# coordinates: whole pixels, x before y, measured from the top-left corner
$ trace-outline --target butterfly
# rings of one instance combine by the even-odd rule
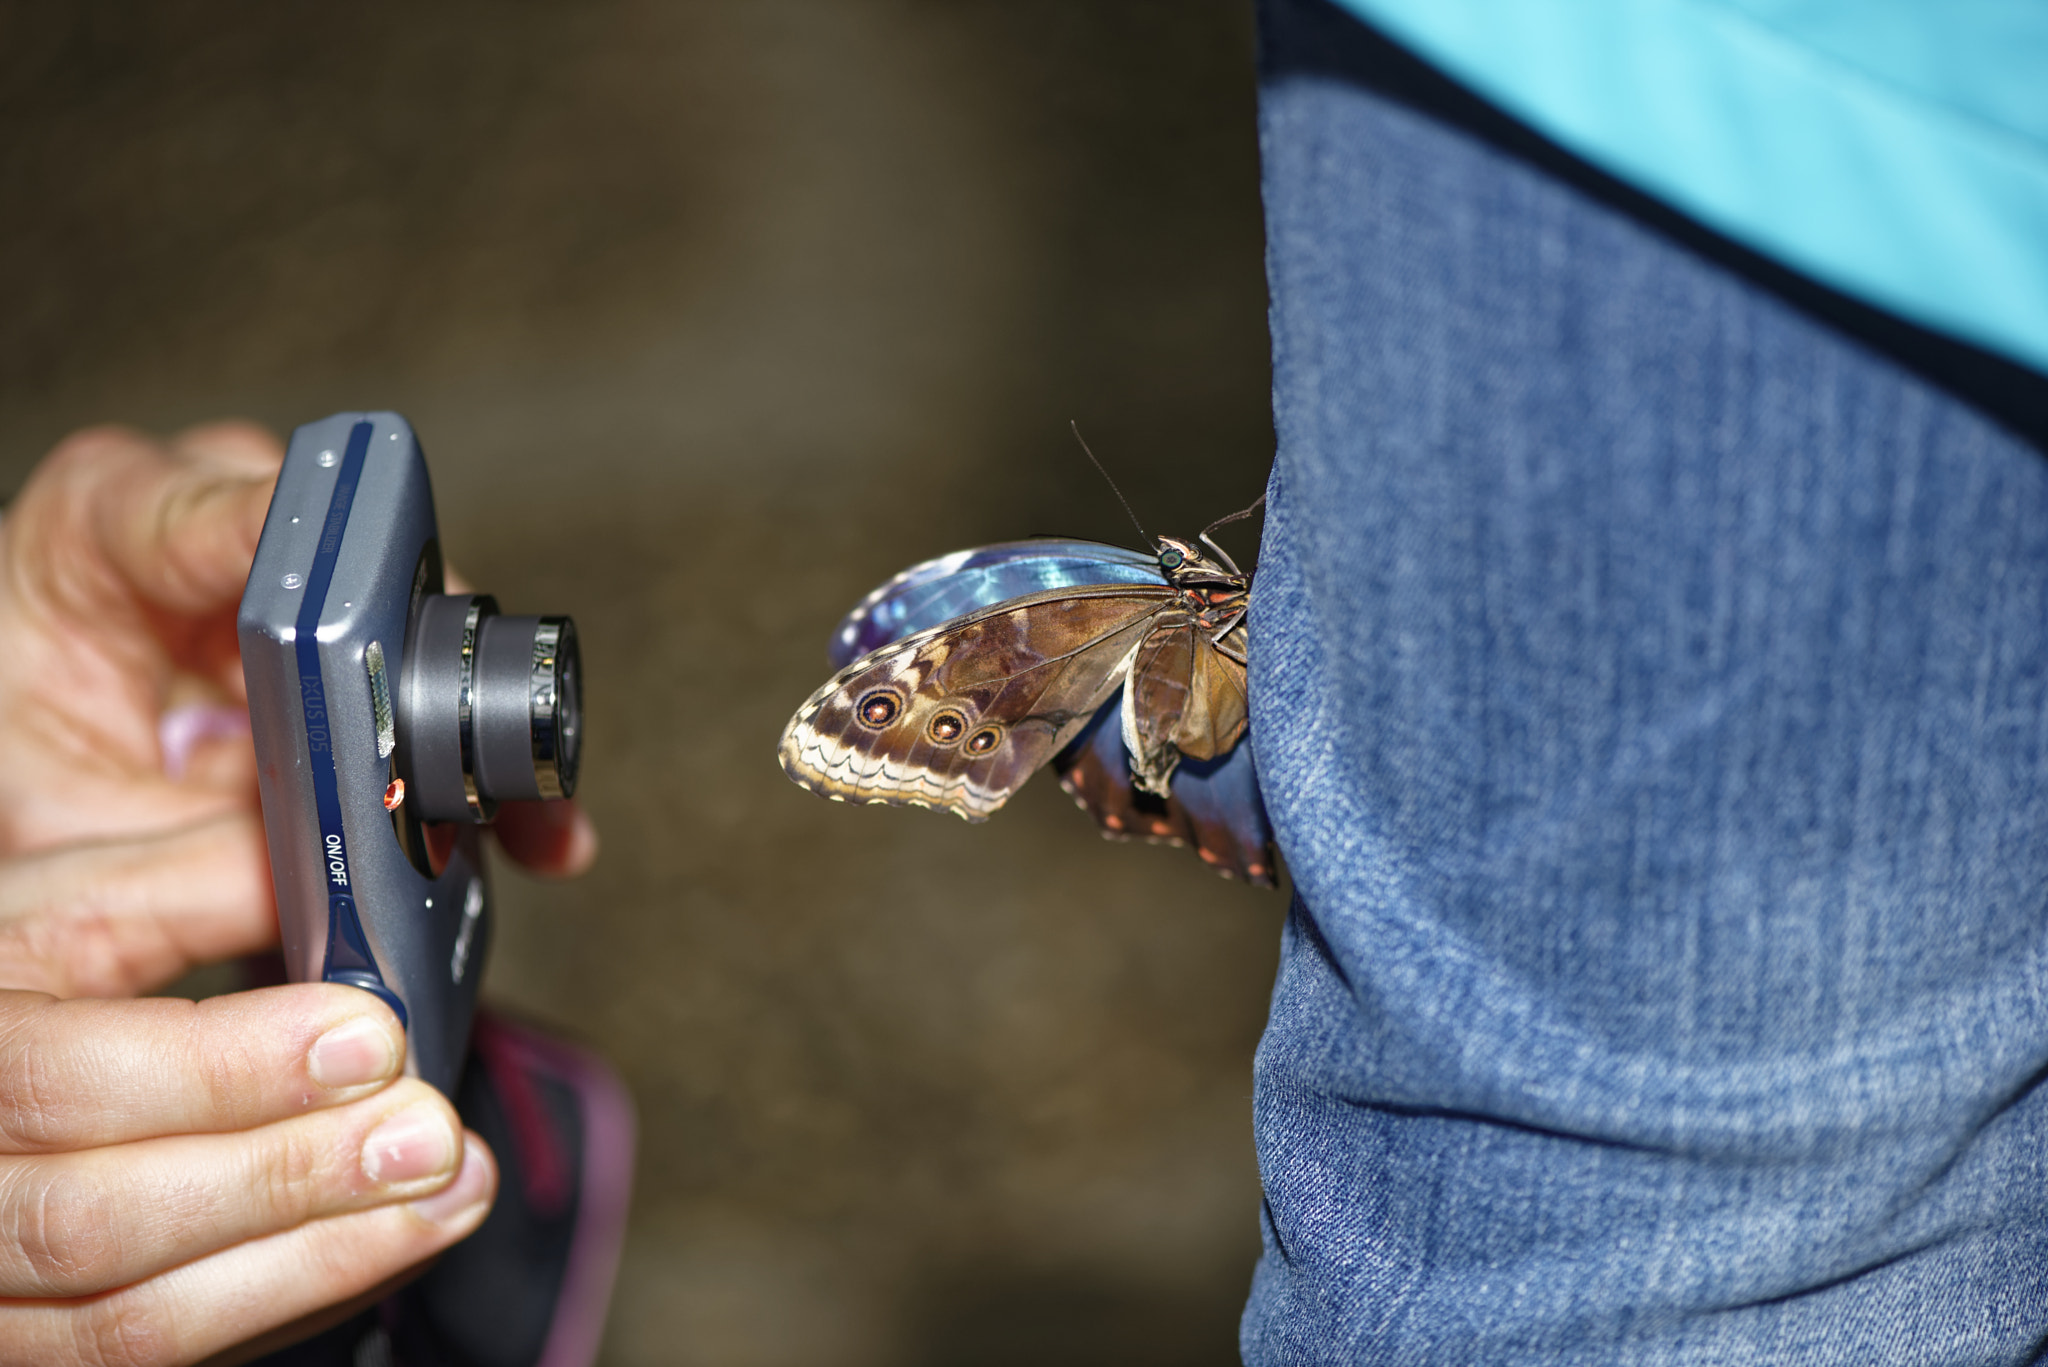
[[[1194,542],[1162,535],[1152,555],[1094,542],[1048,538],[980,547],[922,562],[875,589],[841,621],[829,650],[837,673],[800,707],[780,738],[779,759],[793,781],[834,800],[943,808],[977,823],[995,811],[1040,767],[1051,761],[1066,789],[1108,835],[1190,845],[1217,871],[1272,887],[1275,862],[1248,739],[1246,614],[1251,580],[1205,532]]]

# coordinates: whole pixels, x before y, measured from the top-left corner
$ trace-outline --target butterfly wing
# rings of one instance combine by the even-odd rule
[[[1163,796],[1182,757],[1209,760],[1228,752],[1244,735],[1248,721],[1245,664],[1222,653],[1196,623],[1181,614],[1166,614],[1137,649],[1125,689],[1122,728],[1134,778],[1140,788]]]
[[[989,545],[937,557],[909,568],[868,594],[835,628],[829,651],[831,665],[837,670],[881,646],[1003,601],[1057,588],[1116,583],[1161,585],[1165,583],[1155,556],[1111,545],[1074,539],[1040,538]]]
[[[1276,887],[1276,857],[1271,826],[1259,791],[1252,742],[1248,736],[1219,760],[1185,760],[1175,778],[1171,803],[1182,805],[1194,830],[1196,853],[1211,867],[1261,887]]]
[[[1184,759],[1171,778],[1171,794],[1163,799],[1135,790],[1120,723],[1122,690],[1109,693],[1083,732],[1051,760],[1065,787],[1108,836],[1189,845],[1210,867],[1260,886],[1273,886],[1275,862],[1270,825],[1259,793],[1251,745],[1246,740],[1215,760]],[[1159,586],[1165,582],[1154,555],[1102,543],[1071,539],[1037,538],[959,551],[914,565],[868,594],[835,628],[829,650],[835,670],[894,642],[1017,597],[1068,587],[1122,583]],[[852,800],[886,800],[849,791],[837,795]],[[899,796],[896,801],[926,801],[922,797]]]
[[[1258,789],[1252,747],[1248,738],[1219,759],[1183,761],[1173,776],[1170,795],[1163,799],[1136,789],[1121,733],[1119,700],[1113,699],[1056,761],[1063,787],[1098,823],[1105,837],[1189,846],[1215,871],[1263,887],[1274,887],[1276,863],[1270,823]]]
[[[845,667],[806,701],[784,731],[778,755],[793,781],[837,800],[946,808],[970,820],[983,820],[1088,723],[1117,685],[1155,616],[1172,605],[1175,592],[1162,583],[1062,587],[1010,599],[879,647]]]

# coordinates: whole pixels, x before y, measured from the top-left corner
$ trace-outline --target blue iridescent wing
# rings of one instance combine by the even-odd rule
[[[909,568],[868,594],[836,627],[828,651],[832,667],[837,670],[881,646],[996,603],[1055,588],[1118,583],[1165,584],[1155,556],[1102,543],[1041,537],[1027,541],[999,543],[937,557]]]
[[[1095,818],[1106,836],[1188,845],[1216,871],[1261,886],[1275,886],[1275,859],[1270,825],[1260,796],[1249,738],[1214,761],[1183,760],[1174,776],[1171,796],[1163,799],[1138,791],[1133,784],[1119,724],[1122,689],[1105,702],[1087,729],[1053,761],[1063,787]],[[1100,543],[1048,538],[996,544],[934,558],[904,571],[866,596],[836,627],[829,651],[835,670],[888,643],[1005,600],[1056,588],[1116,583],[1159,584],[1166,582],[1153,555]]]

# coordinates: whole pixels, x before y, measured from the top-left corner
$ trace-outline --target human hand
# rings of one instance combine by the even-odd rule
[[[79,434],[43,463],[0,525],[0,792],[0,1298],[0,1327],[0,1361],[29,1361],[187,1361],[385,1281],[469,1231],[486,1212],[496,1179],[489,1155],[430,1088],[401,1079],[402,1037],[383,1006],[353,989],[308,984],[201,1003],[55,1000],[143,992],[200,963],[269,947],[277,934],[246,725],[205,728],[181,754],[167,755],[161,719],[193,706],[234,718],[245,703],[233,619],[282,451],[255,428],[225,424],[188,432],[167,447],[114,428]],[[534,804],[501,817],[501,839],[513,856],[544,872],[577,872],[595,852],[589,824],[570,804]],[[384,1071],[344,1085],[309,1072],[312,1042],[351,1021]],[[423,1117],[429,1162],[360,1161],[364,1136],[396,1112]]]
[[[368,994],[340,985],[308,984],[192,1001],[61,1001],[34,992],[0,991],[0,1309],[0,1363],[187,1364],[377,1287],[468,1234],[483,1220],[496,1189],[496,1166],[482,1142],[465,1134],[448,1101],[425,1083],[399,1077],[404,1037],[390,1011]]]

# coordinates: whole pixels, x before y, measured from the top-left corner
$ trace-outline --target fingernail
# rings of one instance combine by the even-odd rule
[[[314,1044],[308,1054],[308,1073],[321,1086],[334,1089],[354,1087],[388,1079],[396,1073],[399,1063],[398,1053],[388,1025],[374,1017],[361,1017],[328,1030]]]
[[[250,722],[246,709],[210,704],[190,704],[172,708],[158,718],[159,741],[164,771],[173,781],[182,778],[192,755],[199,745],[206,741],[241,737],[250,734]]]
[[[585,872],[595,860],[599,851],[600,843],[596,828],[589,815],[579,808],[573,809],[575,817],[563,863],[566,870],[573,873]]]
[[[438,1107],[423,1105],[404,1110],[382,1121],[363,1143],[362,1170],[372,1181],[389,1187],[442,1174],[454,1166],[459,1151],[455,1135]]]
[[[454,1181],[440,1192],[411,1204],[411,1209],[424,1219],[436,1224],[453,1224],[487,1198],[491,1189],[490,1163],[479,1140],[471,1136],[465,1139],[463,1167]]]

